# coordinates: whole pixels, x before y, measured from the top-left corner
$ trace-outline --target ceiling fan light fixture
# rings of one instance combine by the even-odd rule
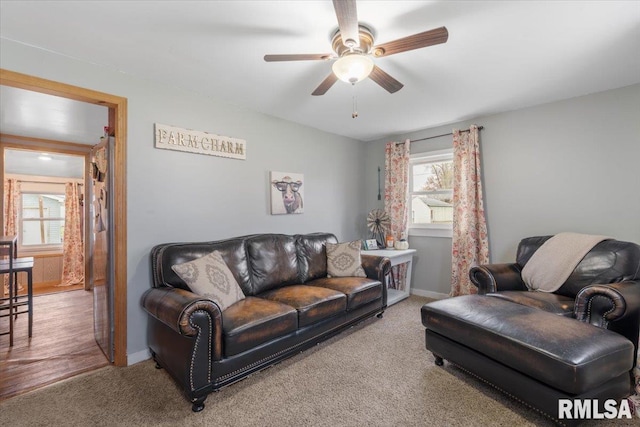
[[[332,69],[335,75],[341,80],[348,83],[354,84],[368,77],[374,68],[374,62],[369,56],[358,53],[346,54],[340,58],[332,65]]]

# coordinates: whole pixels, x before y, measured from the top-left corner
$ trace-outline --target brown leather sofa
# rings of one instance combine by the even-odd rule
[[[525,238],[520,242],[515,263],[476,266],[470,270],[470,277],[481,295],[460,296],[426,304],[421,311],[426,348],[432,352],[438,365],[445,359],[562,424],[572,425],[580,420],[559,419],[559,399],[615,399],[621,399],[633,393],[633,370],[637,360],[640,320],[640,245],[610,239],[600,242],[584,257],[564,284],[554,293],[528,291],[521,277],[522,269],[532,255],[550,236]]]
[[[153,287],[143,295],[142,305],[149,315],[148,334],[149,347],[158,367],[165,368],[184,391],[195,412],[202,410],[208,394],[306,349],[371,316],[381,317],[387,305],[387,290],[384,284],[391,267],[389,258],[362,255],[362,265],[367,277],[327,277],[326,242],[337,243],[336,237],[328,232],[304,235],[259,234],[212,242],[160,244],[152,249],[151,256]],[[246,297],[222,311],[212,300],[193,294],[170,267],[203,256],[219,250]]]

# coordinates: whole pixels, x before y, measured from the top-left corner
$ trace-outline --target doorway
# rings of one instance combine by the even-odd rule
[[[12,139],[4,134],[0,140],[5,169],[0,174],[4,180],[14,183],[6,187],[17,194],[4,194],[5,198],[10,198],[16,201],[15,219],[11,222],[18,233],[12,231],[6,234],[18,234],[17,251],[20,257],[34,257],[33,280],[33,296],[81,289],[91,290],[90,282],[85,280],[86,260],[91,258],[87,245],[89,208],[86,202],[88,195],[86,182],[89,146],[78,145],[76,151],[60,150],[40,140],[31,145],[8,142]],[[26,294],[26,273],[19,273],[18,277],[19,295]],[[106,109],[104,115],[106,121]]]
[[[11,346],[8,337],[0,336],[0,401],[67,378],[108,365],[113,355],[107,352],[103,336],[94,325],[103,323],[94,320],[96,293],[96,285],[90,261],[97,258],[92,250],[94,221],[87,220],[93,217],[93,194],[89,170],[91,145],[17,137],[4,134],[0,136],[0,155],[4,161],[0,177],[5,183],[3,200],[13,200],[13,208],[4,217],[4,230],[17,235],[17,252],[19,257],[29,257],[34,260],[32,274],[33,312],[33,333],[30,338],[27,332],[28,315],[20,315],[14,319],[14,338]],[[17,294],[26,296],[28,292],[27,273],[17,273]],[[55,108],[57,97],[38,94],[41,108]],[[10,88],[15,98],[32,96],[22,89]],[[107,122],[107,109],[100,107],[101,129]],[[9,321],[7,317],[0,319],[0,330],[6,331]],[[58,112],[68,114],[62,107]],[[7,94],[2,86],[2,95]]]
[[[106,106],[109,110],[109,136],[114,138],[113,169],[114,196],[113,205],[113,210],[115,214],[113,220],[114,241],[113,250],[113,288],[114,293],[113,302],[113,317],[112,324],[114,335],[113,343],[114,361],[115,366],[127,366],[126,340],[127,336],[126,312],[127,308],[127,253],[126,240],[127,232],[126,209],[126,146],[127,124],[127,99],[121,97],[6,70],[0,68],[0,85],[10,86],[89,103]]]

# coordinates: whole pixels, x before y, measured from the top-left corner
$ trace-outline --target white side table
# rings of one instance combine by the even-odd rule
[[[390,306],[406,298],[410,295],[410,291],[412,268],[412,262],[414,254],[418,251],[414,249],[398,250],[390,249],[383,249],[379,250],[368,250],[362,251],[363,254],[388,257],[390,259],[392,267],[400,264],[407,263],[407,268],[405,282],[405,290],[388,289],[387,306]]]

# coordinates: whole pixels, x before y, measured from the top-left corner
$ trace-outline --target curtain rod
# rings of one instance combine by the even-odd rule
[[[451,132],[449,133],[438,135],[422,138],[413,140],[410,140],[410,142],[414,142],[432,139],[441,137],[446,136],[453,135],[453,133]],[[468,129],[464,130],[459,131],[461,132],[469,132],[470,130],[471,129]],[[485,127],[481,126],[478,126],[478,130],[481,130]],[[404,143],[405,142],[400,142],[400,144]]]
[[[67,182],[71,182],[76,183],[81,186],[84,186],[84,184],[80,182],[77,182],[78,179],[72,181],[60,182],[36,181],[38,180],[22,180],[18,179],[17,181],[21,183],[29,183],[48,184],[64,184]]]

